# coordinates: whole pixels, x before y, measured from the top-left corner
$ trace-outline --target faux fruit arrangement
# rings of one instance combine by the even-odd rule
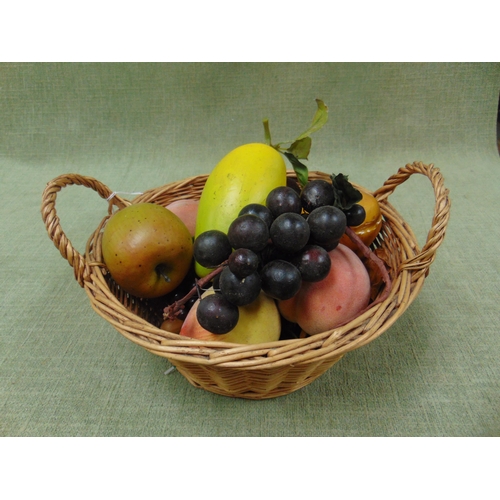
[[[209,175],[199,201],[179,202],[165,208],[151,203],[132,205],[116,212],[105,225],[102,241],[103,259],[113,279],[126,291],[139,297],[161,299],[163,312],[163,329],[199,340],[215,340],[246,344],[262,343],[314,334],[332,329],[348,322],[370,306],[372,287],[385,286],[377,301],[384,300],[391,288],[390,278],[383,263],[369,248],[381,229],[382,219],[377,201],[372,195],[353,186],[344,174],[331,175],[329,180],[308,180],[308,169],[300,160],[307,159],[311,146],[311,135],[327,122],[327,107],[318,99],[318,107],[310,127],[287,147],[272,143],[268,122],[264,121],[266,144],[254,143],[240,146],[225,156]],[[287,175],[285,157],[292,165],[296,176]]]

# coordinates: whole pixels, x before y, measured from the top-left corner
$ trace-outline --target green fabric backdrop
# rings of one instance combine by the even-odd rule
[[[0,436],[500,436],[500,341],[499,232],[500,164],[496,141],[496,122],[500,83],[500,65],[491,63],[279,64],[226,63],[222,64],[100,64],[0,63],[0,193],[1,199]],[[41,195],[46,183],[60,174],[72,172],[94,176],[116,191],[140,191],[193,175],[209,172],[223,155],[242,143],[264,140],[262,119],[268,117],[275,140],[289,140],[306,128],[315,110],[314,98],[322,98],[330,109],[330,123],[313,137],[313,147],[308,164],[311,169],[347,173],[353,181],[375,190],[404,164],[419,160],[439,166],[450,192],[452,210],[447,235],[420,295],[400,320],[375,342],[351,353],[311,385],[288,396],[266,401],[249,401],[221,397],[192,387],[179,373],[164,374],[170,363],[129,342],[92,311],[87,296],[47,235],[40,216]],[[73,187],[62,190],[57,203],[63,230],[81,251],[108,205],[89,189]],[[426,178],[412,178],[390,198],[423,242],[430,227],[434,195]]]

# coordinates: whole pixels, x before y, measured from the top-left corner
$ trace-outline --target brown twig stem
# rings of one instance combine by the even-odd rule
[[[163,313],[163,319],[175,319],[177,315],[184,306],[184,304],[204,286],[208,283],[216,276],[221,273],[223,269],[227,264],[227,260],[226,260],[216,268],[204,277],[197,280],[195,286],[181,299],[165,307]]]
[[[364,256],[375,264],[380,272],[383,281],[385,286],[383,291],[375,301],[369,304],[368,308],[372,307],[377,304],[384,301],[389,295],[392,288],[392,282],[388,272],[383,262],[361,239],[355,232],[353,229],[348,226],[346,228],[346,233],[351,240],[358,248]]]

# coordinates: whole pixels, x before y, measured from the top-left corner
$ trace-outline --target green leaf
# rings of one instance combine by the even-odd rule
[[[266,144],[270,146],[271,146],[271,135],[269,125],[269,121],[268,119],[264,119],[263,121],[264,129]]]
[[[317,109],[311,124],[308,129],[293,141],[282,142],[273,145],[272,142],[268,119],[263,120],[265,139],[266,143],[280,152],[285,155],[292,165],[297,176],[299,184],[303,187],[308,181],[308,167],[299,161],[301,158],[307,160],[311,149],[312,142],[310,135],[323,127],[327,123],[328,117],[328,108],[321,99],[316,99]],[[291,144],[288,148],[282,146],[286,144]]]
[[[333,205],[342,210],[348,210],[355,204],[362,200],[362,193],[353,186],[348,180],[348,176],[339,173],[338,175],[331,174],[332,183],[334,194],[334,200]]]
[[[328,108],[321,99],[316,99],[316,101],[318,108],[314,116],[311,124],[309,128],[295,139],[297,141],[306,137],[322,128],[326,124],[328,120]]]
[[[297,176],[297,179],[301,187],[305,186],[308,181],[308,170],[307,166],[301,163],[293,154],[288,152],[284,152],[285,157],[290,161]]]
[[[292,154],[298,159],[308,159],[309,151],[310,153],[312,141],[310,137],[305,137],[299,140],[298,140],[291,144],[291,146],[286,151]]]

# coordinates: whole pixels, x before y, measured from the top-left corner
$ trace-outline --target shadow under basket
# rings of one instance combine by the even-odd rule
[[[160,329],[162,318],[157,301],[140,299],[128,295],[115,284],[104,266],[101,251],[101,241],[103,228],[115,209],[142,202],[152,202],[165,206],[178,199],[199,199],[208,175],[196,176],[146,191],[131,202],[118,196],[96,179],[75,174],[61,175],[48,183],[43,193],[41,212],[48,234],[62,255],[73,268],[76,281],[85,289],[93,309],[129,340],[155,354],[167,358],[192,385],[220,395],[257,400],[286,395],[313,382],[347,353],[368,344],[389,328],[402,315],[419,293],[438,249],[444,238],[450,211],[450,201],[440,171],[432,165],[417,162],[401,168],[373,193],[380,204],[383,220],[381,232],[370,248],[382,256],[392,282],[392,287],[388,296],[371,307],[359,316],[343,326],[305,338],[250,345],[194,340]],[[62,230],[55,208],[57,194],[64,186],[81,185],[95,190],[108,204],[107,214],[89,239],[84,255],[75,250]],[[421,174],[429,179],[434,190],[435,204],[432,223],[424,246],[420,249],[412,230],[388,201],[392,191],[414,174]],[[309,179],[329,179],[328,174],[310,171]]]

